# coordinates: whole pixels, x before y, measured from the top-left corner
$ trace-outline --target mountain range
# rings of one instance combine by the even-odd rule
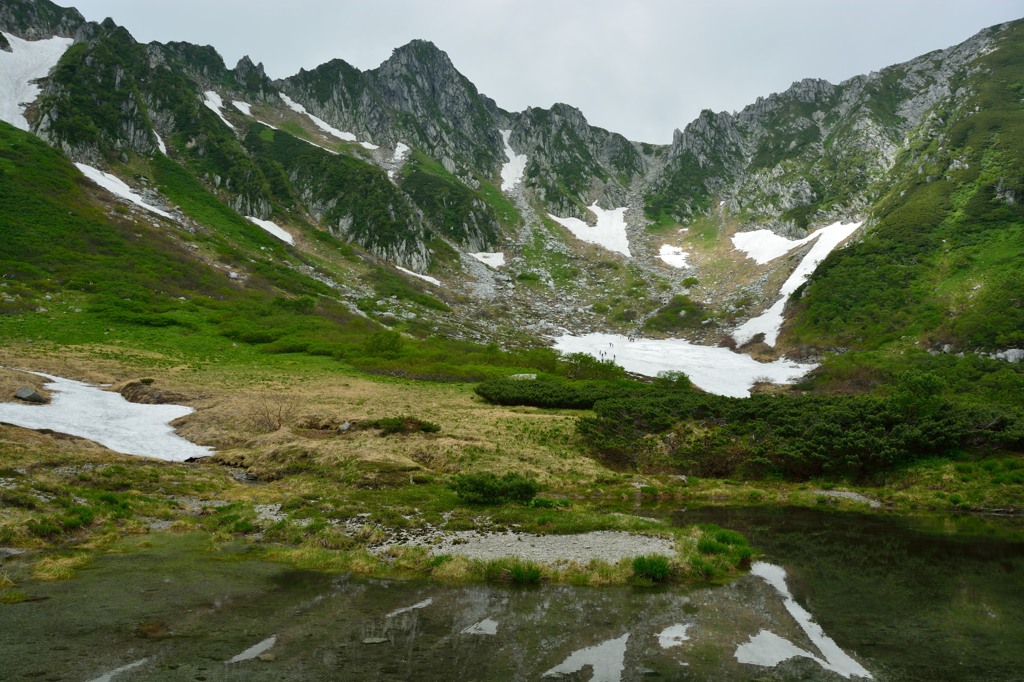
[[[640,143],[591,125],[568,103],[511,113],[478,91],[441,49],[421,39],[399,47],[376,69],[362,71],[339,59],[276,81],[247,56],[230,69],[213,48],[178,42],[141,44],[111,19],[96,24],[47,0],[10,0],[0,7],[0,67],[10,75],[0,127],[4,232],[17,235],[0,245],[4,313],[36,312],[55,296],[140,324],[188,327],[181,300],[234,339],[309,351],[332,325],[521,346],[558,333],[604,330],[736,346],[759,357],[819,357],[830,351],[1006,352],[1024,346],[1024,27],[1021,21],[992,27],[955,46],[837,84],[808,78],[733,113],[704,111],[664,145]],[[218,300],[277,301],[278,307],[301,310],[319,331],[220,318]],[[805,282],[785,283],[829,225],[855,225]],[[745,336],[735,331],[776,304],[784,310],[782,329]],[[738,245],[773,241],[779,252],[770,259]],[[117,184],[114,194],[87,182],[80,172]],[[35,83],[27,108],[17,98]]]

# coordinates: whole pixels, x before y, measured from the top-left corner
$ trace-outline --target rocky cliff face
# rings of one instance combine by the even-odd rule
[[[67,37],[74,37],[77,31],[87,22],[77,9],[60,7],[47,0],[5,0],[0,6],[0,30],[14,34],[26,40],[39,40],[56,36]]]

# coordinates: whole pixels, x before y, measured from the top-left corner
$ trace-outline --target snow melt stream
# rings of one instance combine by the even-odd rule
[[[706,391],[720,395],[736,397],[749,397],[749,390],[756,381],[765,380],[775,383],[792,383],[814,368],[816,364],[802,364],[784,359],[769,363],[761,363],[746,355],[736,353],[726,348],[696,345],[680,339],[649,339],[639,338],[632,341],[622,335],[596,333],[583,336],[566,335],[555,339],[554,348],[565,353],[585,353],[601,359],[610,359],[628,371],[652,377],[666,371],[682,371],[689,377],[693,384]]]
[[[165,404],[161,405],[138,404],[127,401],[118,393],[105,391],[85,383],[41,373],[33,373],[51,380],[44,387],[53,395],[48,405],[34,405],[15,403],[0,403],[0,421],[31,429],[47,429],[92,440],[119,453],[157,458],[169,461],[183,461],[190,458],[208,456],[214,451],[210,448],[194,444],[176,434],[169,422],[194,412],[192,407]]]
[[[35,101],[40,92],[40,87],[32,81],[46,76],[72,44],[73,39],[58,37],[36,41],[26,41],[7,33],[3,33],[11,48],[11,52],[0,50],[0,119],[20,129],[28,131],[30,126],[24,115],[24,106]]]

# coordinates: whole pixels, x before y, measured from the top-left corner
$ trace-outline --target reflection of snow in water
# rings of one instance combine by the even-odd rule
[[[592,666],[591,682],[619,682],[623,673],[626,648],[629,632],[616,639],[609,640],[594,646],[579,650],[574,652],[560,664],[544,673],[543,677],[554,677],[579,671],[586,666]]]
[[[187,406],[138,404],[129,402],[118,393],[102,390],[84,383],[41,373],[33,373],[51,379],[44,387],[54,395],[49,405],[31,405],[8,403],[0,403],[0,420],[30,429],[48,429],[92,440],[112,450],[124,454],[152,457],[169,461],[183,461],[192,457],[209,456],[214,451],[210,448],[194,444],[176,434],[169,422],[193,412],[193,408]]]
[[[489,635],[496,635],[497,632],[498,622],[492,619],[488,618],[466,628],[461,631],[462,634]]]
[[[683,642],[689,640],[687,633],[690,624],[676,624],[667,628],[658,635],[659,643],[662,649],[666,649],[682,645]]]
[[[90,682],[111,682],[114,677],[128,671],[141,666],[148,662],[148,657],[140,660],[133,662],[110,671],[99,677],[89,681]]]
[[[772,667],[795,656],[805,656],[817,662],[824,668],[848,679],[852,676],[872,678],[870,673],[841,649],[813,620],[810,613],[794,601],[785,580],[785,570],[781,567],[763,562],[754,562],[750,573],[760,577],[777,590],[784,600],[784,606],[825,658],[820,658],[798,647],[785,639],[765,630],[738,647],[735,656],[739,662]]]
[[[817,366],[813,364],[802,364],[783,359],[768,363],[761,363],[746,355],[733,352],[726,348],[697,345],[680,339],[666,339],[662,340],[638,338],[631,343],[626,336],[596,333],[578,337],[566,335],[555,339],[555,348],[566,353],[582,352],[602,359],[609,359],[629,371],[649,376],[655,376],[664,371],[682,371],[701,389],[716,394],[737,397],[747,397],[754,382],[763,379],[778,383],[792,383]]]
[[[407,607],[397,609],[387,614],[384,618],[390,618],[413,610],[420,609],[430,606],[433,602],[432,597]]]
[[[252,659],[267,651],[275,645],[277,641],[277,634],[266,639],[240,653],[224,663],[229,664]]]

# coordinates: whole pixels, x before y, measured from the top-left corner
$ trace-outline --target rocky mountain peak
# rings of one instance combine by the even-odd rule
[[[73,8],[65,8],[54,4],[48,0],[4,0],[0,5],[0,30],[8,32],[28,40],[39,40],[56,36],[73,37],[78,29],[87,22],[79,11]]]

